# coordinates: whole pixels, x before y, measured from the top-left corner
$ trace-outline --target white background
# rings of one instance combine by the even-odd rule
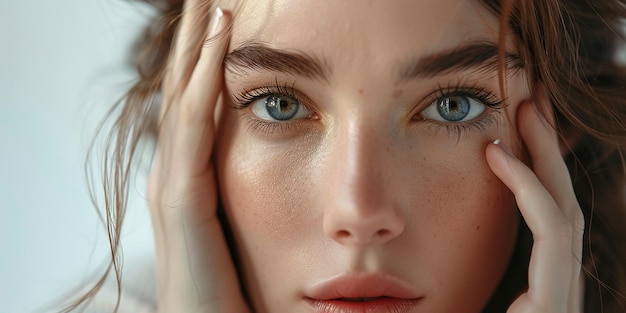
[[[108,256],[106,234],[88,197],[83,167],[86,152],[97,123],[128,85],[133,76],[132,68],[125,63],[131,41],[147,20],[152,11],[126,0],[0,0],[0,313],[54,312],[41,306],[89,278],[93,271],[101,268]],[[131,259],[138,255],[152,254],[153,249],[149,224],[149,215],[141,198],[144,193],[143,181],[133,186],[133,200],[123,234],[125,259]]]

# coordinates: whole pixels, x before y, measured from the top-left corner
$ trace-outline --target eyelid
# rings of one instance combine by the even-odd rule
[[[489,108],[493,109],[497,109],[501,107],[506,103],[506,99],[501,98],[481,85],[475,84],[467,84],[460,82],[453,85],[451,84],[445,87],[440,85],[432,92],[417,102],[416,106],[413,110],[414,114],[418,114],[429,106],[435,101],[443,97],[462,96],[470,97],[479,101]]]
[[[480,118],[491,111],[498,110],[506,105],[506,99],[500,98],[496,94],[485,87],[476,83],[471,84],[460,82],[454,84],[450,84],[445,87],[439,84],[437,88],[417,102],[413,109],[410,112],[411,119],[415,121],[417,116],[421,117],[421,113],[435,103],[439,99],[447,97],[462,96],[472,98],[477,100],[486,106],[485,110],[477,117],[472,120],[459,122],[453,122],[433,121],[429,119],[421,118],[418,120],[431,121],[435,123],[446,124],[463,124],[470,123],[475,120]]]
[[[320,112],[315,104],[306,94],[295,87],[295,82],[289,84],[285,82],[281,83],[277,78],[274,82],[249,89],[243,89],[242,91],[233,93],[232,97],[235,109],[243,109],[247,108],[256,101],[271,95],[283,95],[292,97],[295,99],[309,111],[316,113]]]
[[[475,132],[481,133],[498,122],[496,115],[500,110],[508,105],[505,98],[501,98],[495,93],[477,83],[473,84],[460,82],[446,87],[440,86],[419,101],[411,112],[411,120],[418,122],[424,122],[428,125],[433,127],[445,129],[451,138],[456,138],[457,143],[465,136],[470,135]],[[423,118],[422,112],[431,106],[436,104],[437,99],[454,96],[462,96],[472,98],[478,101],[485,106],[485,109],[477,116],[470,120],[457,122],[447,121],[441,121]],[[419,116],[419,119],[414,118]]]
[[[297,133],[296,130],[302,131],[314,124],[308,123],[312,120],[316,120],[315,116],[319,114],[315,104],[305,93],[294,87],[296,82],[291,84],[279,83],[277,78],[274,82],[249,89],[243,89],[238,92],[231,92],[232,102],[232,107],[237,110],[245,110],[240,116],[246,121],[247,127],[249,132],[257,132],[262,135],[269,136],[273,138],[279,138],[284,135],[293,134]],[[294,98],[303,108],[309,112],[309,118],[302,118],[282,121],[274,120],[267,120],[258,116],[252,111],[252,107],[256,102],[273,95],[282,95]]]

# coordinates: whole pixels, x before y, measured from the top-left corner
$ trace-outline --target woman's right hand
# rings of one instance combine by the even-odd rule
[[[226,30],[231,22],[230,14],[217,9],[208,17],[208,7],[200,0],[186,0],[182,18],[163,83],[163,99],[160,117],[156,156],[148,180],[148,196],[156,244],[157,298],[159,312],[205,313],[210,312],[248,312],[238,281],[236,269],[231,259],[217,212],[217,201],[218,195],[215,178],[215,171],[210,160],[215,139],[214,110],[223,85],[223,59],[229,44],[229,34]]]

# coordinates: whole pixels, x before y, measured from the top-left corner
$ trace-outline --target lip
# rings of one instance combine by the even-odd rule
[[[337,276],[314,285],[304,293],[306,303],[318,313],[333,313],[337,312],[348,313],[382,313],[386,312],[403,313],[408,312],[418,304],[423,297],[407,283],[395,277],[378,273],[364,274],[350,273]],[[357,299],[362,301],[355,301]]]

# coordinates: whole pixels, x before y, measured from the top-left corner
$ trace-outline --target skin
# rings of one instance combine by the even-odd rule
[[[434,99],[429,96],[440,86],[478,86],[501,98],[497,72],[467,70],[399,83],[394,71],[403,61],[475,41],[497,41],[497,18],[477,3],[465,1],[375,2],[355,6],[348,2],[326,1],[260,1],[245,5],[234,19],[232,38],[224,37],[204,46],[197,61],[190,52],[205,36],[212,37],[233,19],[228,13],[208,19],[197,9],[198,1],[188,1],[164,88],[164,101],[157,157],[149,178],[149,195],[156,240],[160,312],[243,312],[247,310],[236,276],[240,275],[255,312],[314,312],[302,301],[306,290],[317,283],[344,273],[382,273],[402,278],[424,297],[414,309],[420,312],[479,312],[492,295],[508,264],[516,238],[520,212],[533,233],[535,240],[529,273],[530,289],[511,306],[510,312],[575,312],[580,310],[579,262],[582,215],[570,186],[561,182],[570,181],[555,136],[527,103],[531,96],[523,70],[508,75],[506,109],[488,109],[459,131],[448,123],[435,122],[423,114]],[[324,59],[332,74],[326,81],[268,71],[223,72],[221,58],[248,40],[258,40],[273,48],[301,51]],[[233,99],[241,92],[277,83],[292,86],[306,96],[311,115],[274,128],[254,126],[259,118],[251,109],[232,109]],[[231,262],[220,222],[216,217],[218,196],[226,214],[234,240],[238,267]],[[497,138],[514,148],[524,141],[532,157],[533,170],[514,157],[520,153],[490,143]],[[213,126],[215,105],[220,108],[217,126]],[[445,27],[441,27],[441,16],[446,16]],[[204,23],[206,31],[196,30]]]
[[[231,48],[253,39],[277,48],[301,51],[324,58],[333,71],[329,83],[272,72],[251,70],[240,74],[226,73],[226,86],[231,93],[271,85],[276,79],[281,84],[292,84],[311,99],[319,113],[319,119],[307,120],[286,132],[275,131],[271,134],[248,127],[252,113],[225,109],[219,135],[217,162],[223,203],[233,231],[244,279],[255,308],[262,312],[306,312],[302,300],[304,288],[346,272],[381,272],[404,278],[426,298],[418,308],[427,312],[479,311],[493,291],[508,263],[517,232],[518,214],[509,191],[488,168],[483,152],[486,144],[498,137],[511,143],[513,134],[504,114],[491,112],[497,122],[478,131],[467,126],[460,139],[443,126],[421,120],[412,120],[427,104],[422,100],[440,86],[455,85],[460,78],[498,93],[496,69],[488,74],[467,71],[397,84],[394,70],[406,59],[480,40],[496,41],[497,19],[474,2],[455,1],[405,2],[393,6],[380,2],[355,7],[346,3],[310,1],[296,3],[277,0],[270,17],[251,18],[253,13],[271,11],[261,1],[244,8],[237,20],[246,21],[246,28],[234,28]],[[522,74],[511,78],[509,93],[512,111],[529,95]],[[431,30],[443,14],[453,20],[442,29]],[[304,35],[295,27],[299,22],[308,25]],[[376,237],[379,230],[390,231],[386,236]]]

